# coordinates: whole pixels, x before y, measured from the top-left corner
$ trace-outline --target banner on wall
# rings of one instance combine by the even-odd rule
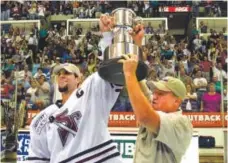
[[[1,158],[5,157],[4,156],[5,146],[5,144],[6,140],[5,142],[6,138],[6,131],[5,130],[1,130]]]
[[[227,126],[228,120],[228,114],[226,113],[223,114],[214,112],[215,113],[211,113],[207,112],[208,113],[200,112],[193,112],[189,113],[183,113],[183,115],[187,116],[191,121],[193,125],[193,127],[222,127],[223,121],[224,121],[225,126]],[[111,113],[109,117],[109,122],[108,126],[111,127],[137,127],[137,124],[136,117],[133,112],[111,112]],[[27,124],[30,124],[31,121],[34,116],[40,112],[38,111],[30,110],[32,111],[28,111],[28,119]]]
[[[135,149],[135,146],[137,134],[136,133],[132,134],[133,133],[129,134],[118,132],[120,133],[111,133],[111,136],[119,151],[123,159],[124,163],[132,163]],[[27,159],[28,155],[28,151],[30,140],[30,135],[29,131],[19,131],[18,136],[18,142],[17,157],[17,161],[18,163],[23,162]],[[182,159],[182,163],[193,163],[191,162],[198,163],[199,161],[198,140],[198,134],[193,134],[193,136],[190,145]],[[1,150],[4,149],[4,138],[5,140],[4,134],[1,134]],[[1,132],[5,132],[2,129]]]
[[[187,6],[180,7],[176,6],[166,6],[164,7],[159,7],[159,12],[190,12],[191,11],[191,7]]]
[[[193,113],[183,113],[183,115],[187,116],[191,121],[193,125],[193,127],[222,127],[223,121],[224,119],[225,126],[227,126],[228,118],[228,116],[226,112],[224,115],[220,113],[211,113],[195,112]],[[111,113],[109,117],[109,127],[136,127],[137,125],[137,123],[136,118],[133,112],[111,112]]]
[[[27,112],[27,119],[26,124],[29,125],[30,125],[30,124],[32,120],[40,111],[38,110],[33,110],[29,109]]]
[[[25,161],[28,156],[28,152],[30,140],[30,136],[29,132],[19,132],[18,137],[18,142],[17,157],[17,161]]]

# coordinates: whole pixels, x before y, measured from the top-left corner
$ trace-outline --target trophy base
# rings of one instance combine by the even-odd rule
[[[104,61],[103,61],[99,67],[98,72],[101,77],[102,78],[107,81],[114,84],[121,85],[125,85],[125,79],[123,71],[123,65],[122,63],[118,63],[118,60],[121,58],[114,58],[116,59],[112,59]],[[145,79],[148,73],[148,68],[146,64],[142,61],[139,61],[138,66],[136,72],[136,76],[139,82],[140,81],[144,79]]]

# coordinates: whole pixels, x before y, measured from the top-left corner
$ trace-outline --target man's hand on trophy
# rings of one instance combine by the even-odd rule
[[[114,19],[115,18],[107,14],[102,14],[100,18],[99,24],[100,28],[101,33],[102,32],[106,32],[111,31],[115,23]]]
[[[134,30],[129,31],[129,33],[132,37],[136,45],[138,45],[140,48],[142,46],[142,42],[144,35],[144,28],[143,24],[138,24],[132,29]]]
[[[124,54],[123,56],[122,54],[122,59],[118,60],[118,63],[123,63],[123,71],[125,75],[125,77],[130,76],[136,74],[136,70],[138,65],[138,59],[137,55],[133,54]]]

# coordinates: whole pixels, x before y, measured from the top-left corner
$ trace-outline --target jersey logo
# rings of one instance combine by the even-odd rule
[[[71,130],[75,132],[79,131],[78,130],[77,122],[82,116],[80,111],[73,112],[71,115],[67,115],[68,112],[67,108],[65,111],[59,114],[55,117],[55,121],[58,123],[60,123]],[[68,136],[70,132],[63,128],[64,127],[59,127],[58,129],[58,133],[63,146],[64,146],[67,140]]]

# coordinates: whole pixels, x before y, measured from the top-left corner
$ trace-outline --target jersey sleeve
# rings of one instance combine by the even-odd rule
[[[185,152],[187,149],[190,143],[192,136],[193,131],[192,126],[192,125],[189,119],[181,114],[175,114],[177,113],[170,114],[159,112],[158,111],[160,118],[160,127],[159,132],[155,140],[159,141],[167,145],[174,153],[185,154]]]
[[[102,55],[97,57],[101,60],[105,59],[104,58],[104,52],[107,46],[108,46],[112,43],[113,33],[111,32],[103,32],[102,34],[103,38],[101,39],[100,40],[98,46],[102,53]]]
[[[121,86],[115,85],[106,81],[100,77],[98,73],[96,72],[86,79],[85,83],[82,83],[88,86],[89,84],[89,88],[86,88],[88,92],[89,89],[90,99],[90,101],[97,106],[97,109],[101,109],[102,113],[106,116],[109,115],[110,111],[114,105],[119,95],[119,94],[123,87]]]
[[[26,162],[33,163],[46,163],[50,162],[50,153],[48,150],[46,130],[46,125],[48,121],[48,116],[43,112],[42,114],[42,112],[34,118],[30,126],[30,141],[29,150],[29,154],[28,158]]]

